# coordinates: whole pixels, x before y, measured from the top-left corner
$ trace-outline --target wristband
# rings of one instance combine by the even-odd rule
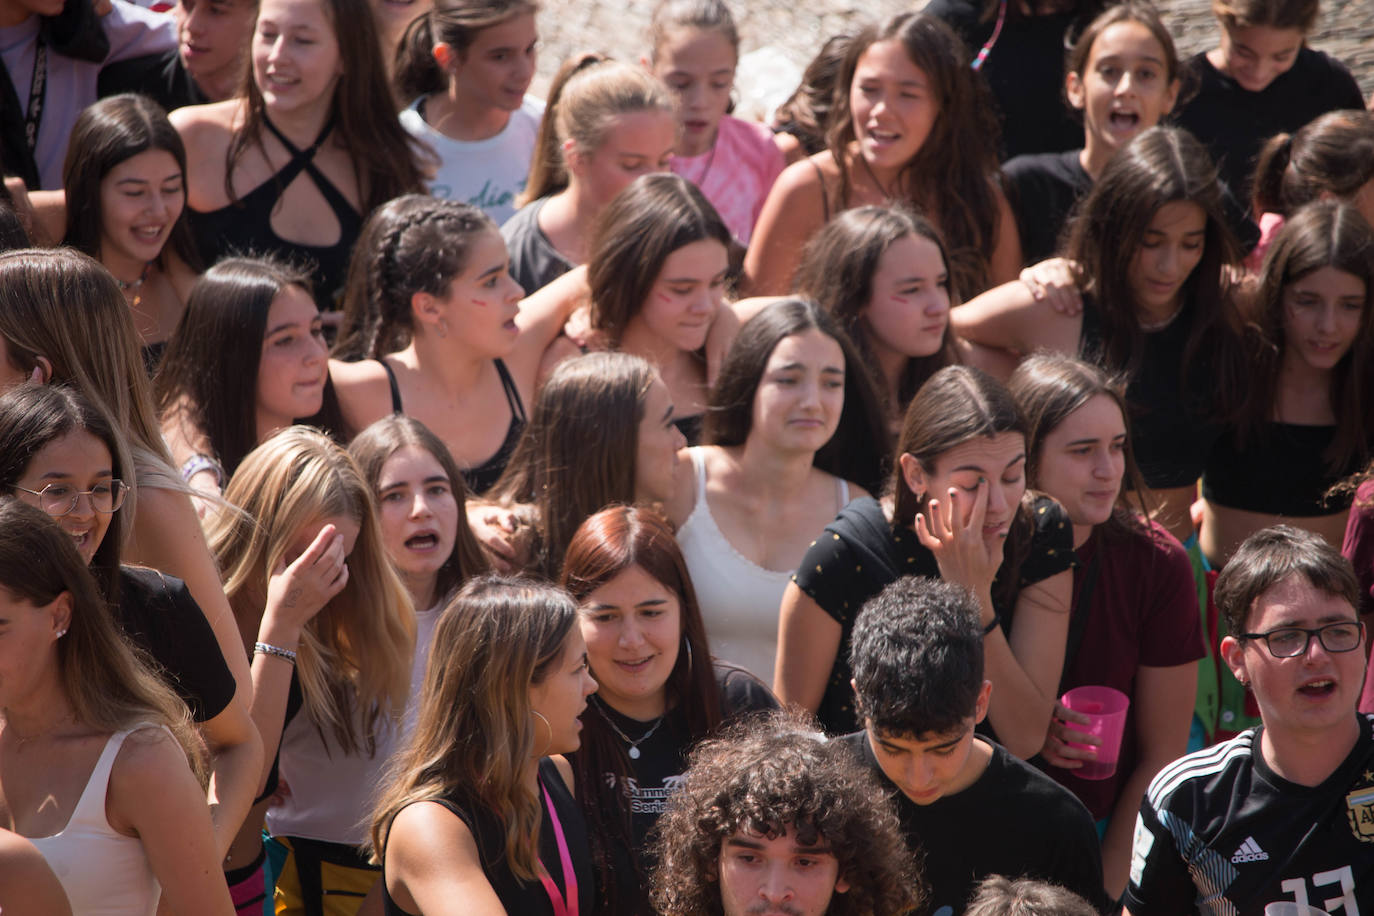
[[[295,666],[298,652],[262,642],[255,642],[254,649],[255,654],[261,654],[280,658],[285,660]]]
[[[984,636],[988,636],[997,628],[1001,621],[1000,613],[995,613],[990,622],[983,628],[982,632]]]

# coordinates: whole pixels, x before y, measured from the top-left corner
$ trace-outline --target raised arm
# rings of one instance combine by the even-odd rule
[[[1023,354],[1042,349],[1071,354],[1077,351],[1081,325],[1081,315],[1067,316],[1056,311],[1045,301],[1037,301],[1026,284],[1015,279],[985,292],[951,310],[951,326],[958,336],[978,345]]]

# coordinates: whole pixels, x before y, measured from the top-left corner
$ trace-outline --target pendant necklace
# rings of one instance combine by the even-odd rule
[[[612,719],[603,706],[600,700],[592,696],[603,719],[611,728],[628,746],[627,754],[630,759],[637,760],[642,756],[638,746],[649,739],[663,723],[666,715],[660,715],[649,729],[637,739],[633,740],[620,729]]]
[[[141,291],[149,275],[153,261],[148,261],[145,265],[138,279],[130,284],[116,277],[119,288],[125,293],[127,299],[132,294],[130,304],[131,308],[137,308],[141,302],[142,295]]]

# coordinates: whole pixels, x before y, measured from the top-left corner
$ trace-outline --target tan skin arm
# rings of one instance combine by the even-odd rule
[[[785,588],[780,610],[778,650],[773,690],[780,702],[787,706],[795,706],[814,714],[819,708],[829,678],[839,651],[842,635],[842,626],[792,581]]]
[[[450,811],[437,803],[428,801],[411,804],[400,811],[391,825],[384,854],[387,891],[402,909],[425,916],[506,916],[506,912],[482,869],[475,841],[467,825]]]
[[[1185,754],[1191,725],[1195,698],[1197,661],[1182,665],[1166,667],[1140,666],[1137,671],[1134,705],[1139,758],[1115,805],[1103,843],[1103,860],[1106,889],[1114,899],[1121,896],[1127,884],[1136,816],[1149,783],[1162,768]]]
[[[1003,191],[999,186],[995,186],[994,190],[998,211],[998,229],[996,239],[989,262],[989,282],[993,287],[1017,279],[1021,271],[1022,251],[1014,213]]]
[[[980,346],[1026,354],[1039,349],[1071,354],[1077,352],[1082,320],[1080,315],[1068,316],[1056,311],[1047,301],[1037,301],[1025,283],[1015,280],[996,287],[953,309],[950,314],[952,330],[960,337]]]
[[[216,916],[233,916],[234,910],[220,865],[209,811],[200,788],[187,764],[183,750],[169,734],[158,729],[141,729],[127,737],[112,767],[106,803],[107,820],[118,833],[139,838],[153,872],[162,888],[162,899],[170,913]]]
[[[263,765],[263,742],[247,708],[235,699],[219,714],[199,726],[211,756],[211,779],[209,789],[210,810],[218,853],[221,858],[226,854],[251,807],[259,787],[259,778]]]
[[[37,848],[20,836],[7,830],[0,830],[0,910],[7,916],[71,916],[71,909],[62,885]]]
[[[233,614],[223,590],[218,572],[205,540],[195,508],[185,493],[148,486],[140,486],[132,535],[123,552],[126,562],[148,566],[182,579],[213,629],[218,645],[237,684],[236,701],[247,705],[252,691],[247,659],[244,653]]]
[[[750,296],[785,295],[789,290],[805,244],[825,222],[824,190],[810,160],[804,160],[787,167],[775,182],[762,207],[745,259],[741,292]]]

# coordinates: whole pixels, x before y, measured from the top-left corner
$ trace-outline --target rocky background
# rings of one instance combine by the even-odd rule
[[[773,74],[775,83],[791,83],[781,92],[784,98],[804,66],[827,37],[873,18],[881,18],[911,7],[909,2],[870,0],[860,4],[849,0],[734,0],[732,7],[738,23],[744,54],[762,49],[761,73]],[[545,0],[539,16],[541,39],[539,70],[532,92],[543,97],[552,74],[565,57],[580,50],[601,50],[623,60],[635,60],[645,52],[644,39],[654,0]],[[1327,0],[1309,44],[1345,61],[1368,96],[1374,91],[1374,0]],[[1217,27],[1208,0],[1156,0],[1185,58],[1214,44]],[[796,68],[794,76],[772,62],[784,59]]]

